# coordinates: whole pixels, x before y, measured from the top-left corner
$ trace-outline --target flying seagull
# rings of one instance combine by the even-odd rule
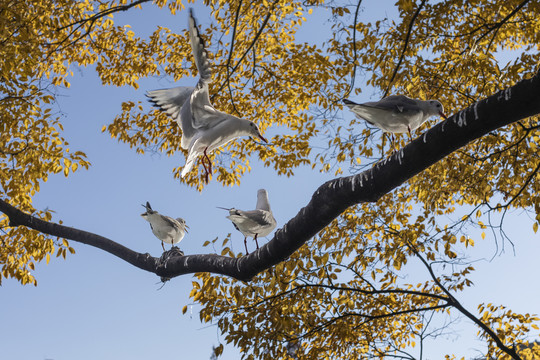
[[[395,133],[403,133],[408,132],[411,137],[411,131],[416,129],[432,116],[441,116],[446,118],[442,104],[436,100],[415,100],[403,95],[392,95],[375,102],[369,102],[358,104],[345,98],[343,101],[357,117],[362,119],[386,132]]]
[[[263,237],[269,235],[276,226],[276,221],[272,213],[269,202],[267,191],[264,189],[259,189],[257,195],[257,202],[255,210],[247,211],[240,210],[233,208],[220,208],[229,211],[229,216],[226,217],[231,220],[236,229],[242,233],[245,236],[244,241],[246,252],[246,254],[249,254],[247,247],[247,237],[253,237],[256,243],[257,249],[259,248],[257,240],[259,236]]]
[[[162,215],[152,209],[150,203],[146,201],[146,205],[141,205],[146,208],[146,212],[140,215],[149,222],[153,233],[160,241],[163,249],[165,252],[164,242],[173,245],[179,243],[183,238],[189,227],[186,224],[185,220],[181,218],[174,219],[168,216]]]
[[[246,136],[262,139],[265,143],[269,142],[261,134],[256,124],[251,121],[222,112],[214,108],[210,101],[208,87],[211,80],[211,71],[207,53],[204,42],[199,33],[192,9],[190,9],[189,26],[189,36],[195,61],[199,74],[199,81],[195,87],[178,87],[167,89],[148,91],[147,95],[151,102],[174,119],[182,129],[181,147],[188,150],[188,154],[185,165],[182,170],[181,177],[185,176],[192,168],[198,156],[203,155],[202,163],[205,170],[205,180],[208,184],[208,177],[212,172],[212,163],[207,154],[237,137]]]

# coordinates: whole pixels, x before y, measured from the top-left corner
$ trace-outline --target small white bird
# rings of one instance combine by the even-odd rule
[[[183,238],[189,227],[186,224],[185,220],[181,218],[174,219],[168,216],[162,215],[152,209],[148,201],[145,205],[141,205],[146,208],[146,212],[140,215],[149,222],[153,233],[161,242],[163,250],[165,251],[163,242],[173,245],[179,243]]]
[[[202,163],[205,170],[205,181],[208,182],[208,177],[212,172],[212,163],[207,154],[237,137],[246,136],[259,138],[265,142],[269,142],[261,134],[256,124],[250,121],[216,110],[210,102],[208,86],[211,80],[211,72],[206,49],[205,50],[204,42],[199,33],[192,9],[190,9],[189,26],[189,33],[191,45],[195,61],[199,74],[199,80],[196,87],[179,87],[150,91],[146,94],[154,104],[174,119],[179,125],[182,131],[181,147],[188,150],[188,154],[185,165],[181,173],[181,177],[185,176],[192,168],[197,157],[202,154],[203,158]]]
[[[416,129],[432,116],[439,115],[446,118],[442,104],[436,100],[415,100],[403,95],[392,95],[375,102],[368,102],[360,104],[355,103],[347,99],[343,99],[343,101],[357,117],[363,119],[369,123],[387,132],[394,133],[403,133],[408,132],[411,137],[411,131]]]
[[[267,191],[264,189],[259,189],[257,195],[257,202],[255,210],[248,211],[244,211],[233,208],[220,208],[229,211],[229,216],[226,217],[231,220],[236,229],[242,233],[245,236],[244,241],[246,252],[246,254],[249,254],[247,247],[247,237],[253,237],[256,243],[257,249],[259,248],[257,238],[260,236],[264,237],[270,234],[277,224],[270,207]]]

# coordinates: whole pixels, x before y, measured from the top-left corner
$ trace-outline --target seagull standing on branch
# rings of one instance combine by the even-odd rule
[[[419,127],[432,116],[440,116],[446,118],[442,104],[436,100],[415,100],[403,95],[392,95],[375,102],[368,102],[360,104],[355,103],[347,99],[343,99],[343,101],[357,117],[362,119],[386,132],[395,133],[403,133],[408,132],[410,137],[412,131]]]
[[[272,230],[276,227],[277,223],[272,213],[269,202],[267,191],[264,189],[259,189],[257,195],[257,202],[255,210],[248,211],[244,211],[233,208],[220,208],[229,211],[229,216],[226,217],[231,220],[236,229],[242,233],[245,236],[244,241],[246,252],[246,254],[249,254],[247,247],[247,237],[253,237],[256,243],[257,249],[259,249],[257,238],[260,236],[264,237],[270,234]]]
[[[179,243],[187,232],[188,227],[184,219],[180,218],[174,219],[168,216],[162,215],[152,209],[148,201],[145,205],[141,205],[146,208],[146,212],[140,215],[149,222],[153,233],[157,238],[161,240],[161,244],[164,252],[165,250],[163,242],[173,245]]]
[[[208,156],[208,153],[238,137],[247,136],[258,138],[267,143],[268,142],[261,134],[256,124],[251,121],[244,119],[216,110],[210,102],[208,86],[211,80],[211,71],[207,53],[204,42],[199,33],[193,12],[190,8],[189,27],[189,35],[194,58],[199,74],[199,81],[195,87],[178,87],[167,89],[149,91],[147,95],[152,103],[177,121],[182,131],[181,147],[188,150],[188,154],[185,165],[182,170],[181,177],[185,176],[192,168],[197,157],[203,155],[202,163],[205,170],[205,180],[208,184],[208,177],[212,172],[212,162]]]

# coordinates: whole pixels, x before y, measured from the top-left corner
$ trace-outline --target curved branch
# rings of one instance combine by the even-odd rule
[[[404,295],[408,295],[435,299],[442,301],[449,302],[448,298],[444,296],[420,291],[401,289],[379,290],[368,290],[343,286],[337,286],[321,284],[302,284],[295,287],[262,299],[253,304],[246,307],[246,309],[254,308],[269,301],[294,293],[299,292],[300,290],[312,288],[322,288],[330,290],[351,292],[355,292],[367,295],[385,295],[389,294]]]
[[[151,1],[152,0],[137,0],[130,4],[120,5],[104,10],[86,18],[76,21],[70,24],[64,26],[57,29],[59,31],[64,30],[71,27],[74,27],[64,39],[60,41],[53,43],[49,44],[50,46],[57,45],[50,53],[51,54],[59,49],[63,43],[79,29],[89,22],[89,25],[85,32],[74,40],[67,44],[64,48],[72,45],[80,40],[86,36],[91,32],[93,27],[98,19],[102,18],[111,14],[121,11],[126,11],[143,3]],[[75,27],[73,26],[78,25]]]
[[[448,302],[447,304],[436,305],[423,308],[409,309],[386,313],[373,315],[372,314],[352,313],[348,312],[330,319],[324,323],[314,327],[304,334],[303,337],[310,335],[323,329],[335,323],[340,320],[348,318],[352,318],[357,317],[366,319],[359,324],[363,325],[375,320],[381,319],[407,314],[424,312],[437,310],[447,308],[451,306]]]
[[[221,84],[218,90],[214,92],[214,95],[212,95],[212,100],[216,94],[220,93],[225,86],[229,79],[232,74],[235,73],[238,68],[241,64],[244,59],[255,44],[265,28],[272,14],[272,11],[280,0],[275,0],[272,4],[267,15],[263,21],[260,28],[256,34],[253,40],[236,64],[229,72],[229,60],[227,67],[228,78],[226,82]],[[229,55],[232,56],[232,53]],[[231,47],[232,50],[232,44]]]
[[[500,21],[496,23],[488,29],[488,31],[481,36],[475,41],[475,45],[477,44],[486,36],[492,31],[494,31],[494,33],[490,41],[486,50],[486,53],[488,53],[491,46],[498,32],[503,25],[508,22],[511,17],[512,17],[526,5],[530,0],[524,0],[512,11],[503,19]]]
[[[319,187],[308,204],[293,218],[280,229],[276,231],[272,240],[247,256],[234,258],[210,254],[179,256],[172,256],[163,263],[147,254],[140,254],[104,237],[72,228],[44,221],[22,212],[0,199],[0,210],[10,218],[11,227],[23,225],[47,234],[80,242],[103,249],[142,269],[153,272],[159,276],[170,278],[181,275],[199,272],[210,272],[229,276],[244,281],[248,281],[261,272],[283,261],[330,223],[349,207],[364,202],[374,202],[406,181],[461,147],[493,130],[540,113],[540,72],[533,77],[522,81],[510,88],[501,91],[463,110],[428,130],[402,149],[362,173],[329,181]]]
[[[447,288],[442,285],[440,281],[436,276],[430,264],[422,257],[414,246],[409,243],[409,246],[414,253],[420,260],[427,269],[431,277],[435,283],[448,297],[448,304],[454,307],[487,333],[502,351],[506,353],[516,360],[521,360],[521,357],[517,353],[514,348],[510,348],[506,346],[495,332],[478,318],[467,310],[463,306],[450,292]]]
[[[391,88],[393,82],[397,73],[402,62],[407,48],[414,23],[422,8],[427,0],[422,0],[416,11],[411,19],[406,36],[405,41],[400,57],[396,66],[394,70],[388,85],[384,93],[383,97],[387,96]]]
[[[243,0],[240,0],[236,11],[234,23],[233,28],[233,32],[231,37],[231,41],[229,53],[226,66],[227,74],[227,79],[226,79],[230,97],[231,103],[235,112],[240,116],[241,116],[240,112],[237,109],[235,104],[234,99],[233,93],[230,84],[230,75],[231,77],[230,69],[230,65],[232,57],[234,50],[234,43],[236,35],[238,25],[238,21]]]
[[[352,41],[353,49],[353,68],[351,78],[351,83],[349,89],[343,96],[344,97],[348,97],[350,93],[354,87],[355,80],[357,67],[357,58],[356,35],[356,28],[358,17],[359,10],[362,2],[362,0],[359,0],[356,7],[353,25],[353,37]]]

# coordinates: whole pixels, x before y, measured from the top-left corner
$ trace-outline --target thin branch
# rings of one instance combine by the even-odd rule
[[[516,360],[521,360],[521,357],[519,357],[515,350],[508,347],[504,344],[494,331],[485,324],[479,319],[462,306],[456,298],[452,295],[448,289],[442,285],[440,281],[435,274],[431,266],[419,253],[412,243],[408,243],[410,248],[413,252],[420,260],[426,268],[435,283],[442,291],[446,293],[449,299],[449,305],[454,307],[472,321],[491,337],[500,349],[509,355]]]
[[[316,326],[301,336],[300,335],[297,339],[308,336],[330,326],[336,322],[342,319],[350,317],[360,317],[366,319],[357,326],[364,325],[369,322],[376,320],[400,315],[437,310],[446,308],[450,306],[450,304],[441,304],[443,305],[438,305],[415,309],[409,309],[375,315],[368,314],[350,313],[345,313],[339,316],[334,317],[330,319],[324,323],[320,325]]]
[[[416,11],[411,19],[406,36],[405,41],[400,57],[391,77],[391,78],[385,91],[383,97],[385,97],[389,94],[392,84],[404,58],[409,42],[411,33],[416,19],[427,0],[422,0]]]
[[[228,77],[234,73],[235,73],[238,68],[251,49],[255,44],[262,33],[271,16],[273,10],[275,6],[279,1],[280,0],[275,0],[272,4],[269,10],[267,15],[262,24],[251,43],[232,70],[228,73]],[[217,94],[221,92],[221,91],[224,87],[226,83],[222,83],[218,90],[214,92],[214,95],[212,95],[212,98]]]
[[[357,292],[366,295],[383,295],[388,294],[409,295],[432,298],[439,300],[446,301],[450,300],[447,297],[439,295],[419,291],[399,289],[391,290],[368,290],[343,286],[336,286],[321,284],[305,284],[303,285],[298,285],[293,288],[265,298],[245,308],[248,309],[254,308],[269,301],[298,292],[301,290],[309,288],[321,288],[339,291]]]
[[[349,89],[344,95],[343,97],[345,98],[350,94],[354,87],[355,80],[357,67],[357,57],[356,36],[356,27],[358,16],[359,11],[362,1],[363,0],[359,0],[356,7],[353,25],[353,37],[352,41],[353,47],[353,69],[351,77],[351,81]]]
[[[520,189],[517,194],[516,194],[504,205],[499,205],[495,207],[490,209],[491,210],[495,210],[503,208],[506,208],[511,205],[524,190],[533,179],[540,169],[540,162],[539,162],[535,169],[529,176],[523,185]]]
[[[472,48],[491,32],[495,30],[495,32],[487,47],[486,52],[487,53],[493,42],[499,29],[513,16],[531,0],[525,0],[512,11],[505,18],[491,26],[488,31],[478,38],[475,42]]]
[[[50,54],[59,49],[63,43],[79,29],[89,22],[89,25],[85,32],[65,46],[64,47],[68,47],[79,41],[90,33],[96,21],[103,17],[107,16],[113,13],[121,11],[126,11],[143,3],[151,1],[152,0],[138,0],[130,4],[121,5],[104,10],[91,16],[74,22],[70,24],[64,26],[57,29],[59,31],[78,25],[72,29],[69,33],[63,40],[53,43],[48,45],[58,45],[55,49],[51,50]]]
[[[241,116],[240,112],[238,111],[234,101],[232,90],[230,84],[230,75],[231,77],[230,69],[230,65],[233,53],[234,47],[235,38],[237,29],[238,21],[243,0],[240,0],[236,11],[235,18],[231,40],[230,48],[226,66],[227,74],[227,84],[232,105],[234,110],[237,114]]]

